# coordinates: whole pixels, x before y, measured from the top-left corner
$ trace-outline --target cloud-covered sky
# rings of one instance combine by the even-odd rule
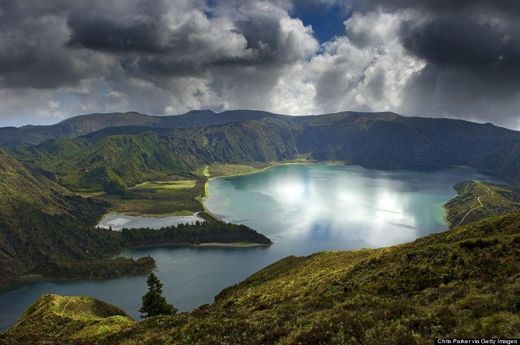
[[[367,111],[392,111],[407,115],[460,118],[520,129],[520,1],[515,0],[145,0],[1,0],[0,5],[0,126],[53,123],[77,114],[134,110],[149,114],[178,114],[194,109],[258,109],[293,115],[326,113],[346,110]]]

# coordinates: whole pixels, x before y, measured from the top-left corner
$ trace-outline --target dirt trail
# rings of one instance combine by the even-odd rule
[[[482,196],[477,197],[477,200],[479,204],[479,206],[474,207],[471,209],[466,213],[458,224],[459,225],[463,224],[464,221],[467,217],[469,215],[475,210],[483,207],[484,206],[481,201]],[[488,193],[491,193],[491,195],[494,195],[494,193],[488,186],[484,185],[483,185],[487,190]]]

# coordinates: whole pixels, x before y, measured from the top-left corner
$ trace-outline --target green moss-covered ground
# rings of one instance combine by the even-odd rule
[[[93,298],[77,296],[44,295],[26,311],[12,330],[7,335],[14,337],[21,344],[28,343],[65,342],[75,339],[88,339],[93,338],[100,339],[133,325],[135,321],[125,314],[121,309]]]
[[[218,295],[214,304],[201,307],[190,313],[184,313],[171,317],[156,317],[134,324],[106,337],[96,337],[96,343],[104,344],[337,344],[430,344],[437,337],[520,337],[520,212],[507,215],[493,217],[420,239],[410,243],[386,248],[349,251],[337,251],[317,253],[307,257],[288,257],[258,272],[239,284],[226,289]],[[20,332],[15,327],[10,334]],[[14,341],[12,337],[3,341]]]

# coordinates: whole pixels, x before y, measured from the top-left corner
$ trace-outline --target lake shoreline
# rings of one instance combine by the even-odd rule
[[[204,209],[204,212],[214,218],[218,221],[226,222],[208,210],[205,204],[206,199],[209,197],[209,181],[216,179],[224,179],[236,177],[247,176],[262,173],[276,167],[295,165],[348,165],[348,163],[340,161],[295,161],[293,162],[270,162],[268,166],[262,168],[256,171],[240,173],[236,173],[227,175],[215,176],[211,177],[207,176],[204,187],[204,195],[197,197],[196,200],[199,201]]]
[[[255,171],[240,172],[215,176],[210,176],[203,173],[204,179],[199,178],[198,180],[204,183],[203,193],[192,198],[200,204],[202,210],[189,210],[160,213],[152,213],[136,211],[119,211],[110,209],[100,217],[96,224],[106,217],[112,214],[118,214],[127,216],[138,217],[161,218],[172,217],[195,216],[200,213],[204,213],[216,221],[223,222],[225,223],[225,221],[207,209],[204,203],[209,194],[208,188],[208,184],[210,180],[222,178],[230,178],[261,173],[273,168],[289,165],[348,165],[348,163],[341,161],[319,161],[307,160],[303,161],[294,160],[296,161],[276,162],[268,162],[267,165],[260,168]],[[129,188],[134,189],[147,183],[152,182],[158,182],[154,180],[144,181]],[[257,168],[252,165],[247,165],[252,168]],[[234,164],[224,164],[232,166]]]

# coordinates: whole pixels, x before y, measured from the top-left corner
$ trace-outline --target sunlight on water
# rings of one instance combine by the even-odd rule
[[[441,173],[371,171],[359,167],[324,165],[279,166],[261,174],[225,179],[212,180],[209,187],[210,192],[206,205],[210,210],[228,221],[243,222],[263,232],[277,236],[285,241],[300,242],[314,239],[328,242],[333,249],[343,242],[348,249],[348,242],[362,243],[366,247],[382,246],[409,241],[425,234],[445,229],[446,225],[436,208],[454,194],[451,185],[459,181],[461,176],[449,170]]]

